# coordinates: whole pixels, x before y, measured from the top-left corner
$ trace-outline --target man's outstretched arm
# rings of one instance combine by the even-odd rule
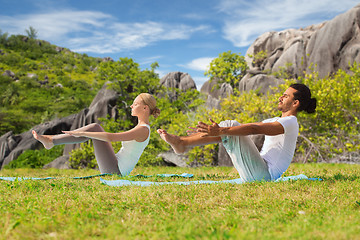
[[[271,135],[278,135],[284,133],[284,129],[282,125],[277,121],[269,123],[257,122],[259,123],[251,123],[243,124],[239,126],[229,127],[221,127],[211,119],[209,120],[213,123],[211,125],[201,122],[198,123],[197,128],[198,132],[204,133],[203,137],[204,136],[240,136],[260,134]]]

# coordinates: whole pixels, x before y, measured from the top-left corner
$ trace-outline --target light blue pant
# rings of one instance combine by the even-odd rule
[[[234,166],[239,173],[240,177],[244,182],[259,181],[263,180],[270,181],[271,179],[270,172],[269,174],[267,163],[264,161],[254,143],[248,136],[222,136],[222,142],[225,148],[231,159]],[[227,127],[238,126],[241,124],[236,121],[232,120],[228,120],[220,122],[219,126],[223,127]]]

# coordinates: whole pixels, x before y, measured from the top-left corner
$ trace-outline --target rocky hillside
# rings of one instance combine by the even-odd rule
[[[305,72],[310,72],[314,70],[319,72],[319,77],[322,78],[335,73],[338,69],[349,70],[349,64],[360,63],[360,4],[353,8],[329,21],[320,24],[312,25],[302,29],[289,29],[278,32],[267,32],[258,37],[249,48],[245,57],[249,67],[248,74],[241,80],[240,89],[243,90],[255,89],[261,86],[263,90],[267,90],[269,85],[273,85],[281,82],[281,80],[268,75],[281,70],[285,71],[288,75],[295,78],[299,76],[303,76]]]

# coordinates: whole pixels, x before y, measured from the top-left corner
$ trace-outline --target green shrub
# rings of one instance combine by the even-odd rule
[[[35,150],[27,150],[22,153],[18,158],[12,161],[8,164],[3,167],[7,169],[22,168],[41,168],[45,165],[51,162],[58,157],[62,155],[63,150],[63,146],[56,146],[49,150],[45,149]]]
[[[316,161],[321,158],[327,160],[340,155],[345,155],[354,152],[359,152],[360,148],[360,140],[359,136],[360,128],[360,97],[358,90],[360,83],[360,65],[354,64],[350,69],[352,73],[348,74],[343,70],[338,70],[336,74],[326,78],[320,79],[317,73],[306,74],[304,78],[298,79],[309,87],[313,94],[317,99],[317,106],[316,113],[312,115],[299,114],[300,126],[301,134],[307,138],[307,147],[312,149],[312,153],[309,157],[309,161]]]
[[[3,54],[5,55],[0,55],[0,61],[4,64],[8,65],[9,66],[16,66],[21,65],[22,59],[21,57],[16,54]]]
[[[93,168],[97,168],[97,160],[96,162],[93,146],[92,141],[88,141],[80,144],[80,148],[72,150],[70,153],[69,166],[74,169],[90,168],[93,169]]]

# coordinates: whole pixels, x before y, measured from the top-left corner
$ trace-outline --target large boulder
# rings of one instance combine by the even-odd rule
[[[255,40],[248,50],[245,57],[249,67],[250,72],[264,73],[268,74],[281,70],[285,70],[290,76],[295,78],[304,75],[304,72],[318,71],[320,78],[325,77],[334,73],[339,69],[349,71],[349,64],[360,61],[360,4],[329,21],[319,24],[299,29],[290,29],[278,32],[269,32],[265,33]],[[267,54],[265,57],[258,57],[261,50]]]
[[[173,89],[178,89],[182,91],[186,91],[192,89],[196,90],[196,85],[194,81],[191,76],[187,73],[177,72],[171,72],[163,76],[160,80],[160,85],[166,87],[167,89],[166,93],[158,95],[160,96],[158,97],[165,97],[171,102],[176,101],[178,97],[178,92]]]
[[[107,84],[105,84],[95,97],[90,106],[77,113],[64,118],[58,119],[33,127],[34,130],[41,134],[51,135],[60,134],[64,130],[72,130],[95,122],[100,123],[99,118],[105,118],[109,116],[116,119],[117,115],[117,107],[116,103],[119,95],[114,91],[107,88]],[[11,132],[10,132],[0,137],[0,167],[1,167],[9,163],[15,159],[26,150],[33,149],[38,149],[42,147],[41,143],[34,139],[30,130],[16,136]],[[63,160],[67,158],[56,159],[56,163],[49,164],[49,166],[55,166],[58,168],[68,168],[67,161]],[[74,149],[79,147],[79,144],[70,144],[65,146],[64,151],[64,156],[66,156]]]
[[[70,165],[69,164],[69,155],[64,155],[57,158],[53,161],[49,163],[42,167],[45,169],[51,168],[64,169],[71,169]]]
[[[15,149],[18,144],[21,140],[21,137],[19,136],[15,136],[11,131],[7,133],[0,137],[0,165],[1,167],[2,163],[6,157],[10,154],[13,149]]]
[[[177,72],[171,72],[167,74],[160,79],[160,85],[164,86],[168,88],[177,88],[183,91],[185,91],[189,89],[196,89],[196,85],[194,81],[191,76],[187,73]]]
[[[32,135],[31,130],[18,135],[14,135],[11,131],[0,138],[0,145],[1,149],[0,156],[0,168],[9,163],[18,157],[22,153],[27,150],[32,149],[38,149],[42,147],[41,143],[34,139]],[[32,128],[40,134],[52,135],[61,133],[61,131],[69,129],[77,115],[72,115],[67,117],[60,119],[55,120],[50,122],[38,125]]]
[[[282,83],[284,83],[284,81],[275,77],[271,75],[262,74],[258,74],[252,77],[248,74],[240,81],[239,88],[239,90],[242,91],[258,90],[260,94],[267,94],[269,90],[271,93],[271,86],[277,86]]]
[[[170,166],[183,167],[189,167],[188,163],[187,165],[188,158],[184,155],[180,155],[176,154],[171,150],[172,151],[164,152],[159,154],[158,157],[161,157],[166,164],[166,165]]]
[[[221,83],[219,87],[219,79],[217,78],[213,78],[213,79],[206,81],[202,86],[200,90],[200,92],[206,94],[207,96],[206,106],[209,108],[213,108],[220,109],[220,105],[222,97],[223,98],[225,98],[233,94],[233,90],[229,83]]]

